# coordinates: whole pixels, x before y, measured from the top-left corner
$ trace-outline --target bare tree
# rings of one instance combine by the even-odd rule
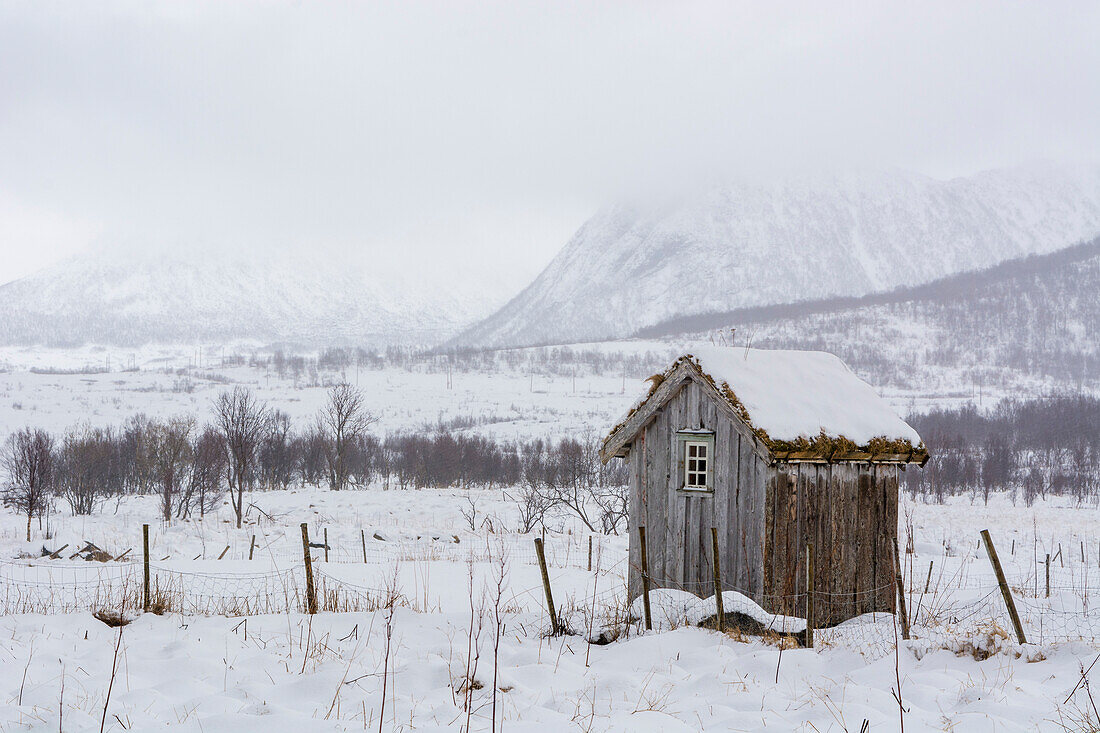
[[[599,507],[601,527],[605,534],[618,534],[617,530],[619,525],[627,521],[629,514],[629,485],[625,482],[612,482],[605,484],[598,484],[592,494],[592,500]]]
[[[513,495],[504,494],[517,503],[520,522],[519,531],[526,534],[540,524],[545,525],[546,517],[554,507],[554,497],[550,487],[551,481],[549,477],[552,472],[543,441],[535,441],[527,446],[527,451],[523,459],[522,477]]]
[[[194,428],[194,419],[189,417],[178,417],[154,424],[152,432],[151,451],[153,457],[154,475],[161,497],[162,518],[166,522],[170,521],[181,491],[189,482],[192,455],[191,434]]]
[[[592,515],[592,498],[596,481],[596,469],[598,458],[594,440],[579,441],[572,439],[564,439],[557,445],[553,458],[553,468],[549,489],[552,492],[554,503],[570,511],[582,522],[589,531],[596,532],[595,519]]]
[[[104,497],[122,492],[123,476],[118,441],[110,428],[83,427],[75,429],[66,434],[59,451],[56,467],[56,477],[58,489],[68,503],[74,515],[89,515],[95,510]]]
[[[154,482],[153,469],[153,461],[151,453],[151,438],[154,421],[143,413],[129,417],[119,432],[120,456],[123,466],[123,474],[124,488],[129,492],[143,494],[152,490]]]
[[[207,426],[192,445],[192,458],[189,480],[184,489],[177,507],[177,517],[188,517],[196,508],[201,518],[221,500],[224,492],[223,478],[227,471],[227,455],[224,442],[217,428]]]
[[[292,483],[297,466],[301,445],[294,440],[290,417],[276,408],[271,414],[271,428],[265,437],[260,450],[260,481],[263,487],[285,489]]]
[[[42,430],[26,428],[10,436],[4,448],[3,463],[9,477],[3,495],[3,504],[27,516],[27,541],[31,541],[31,528],[33,515],[46,511],[54,477],[54,442],[52,436]]]
[[[338,490],[347,488],[351,474],[350,455],[354,447],[364,436],[369,427],[377,419],[364,407],[362,393],[350,384],[344,383],[330,389],[328,402],[320,411],[318,417],[319,432],[323,435],[326,443],[326,458],[331,489]]]
[[[225,445],[228,462],[227,476],[238,529],[242,526],[244,506],[243,499],[245,491],[251,489],[256,478],[259,450],[270,424],[269,410],[265,404],[257,400],[251,391],[243,387],[236,387],[230,392],[224,392],[214,401],[215,421]]]

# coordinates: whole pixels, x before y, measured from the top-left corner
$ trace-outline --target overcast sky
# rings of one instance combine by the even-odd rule
[[[57,3],[0,1],[0,281],[19,276],[91,244],[139,247],[319,247],[380,257],[493,266],[525,278],[536,273],[592,211],[635,186],[811,168],[903,167],[942,177],[1034,160],[1100,161],[1100,3],[781,3],[588,2],[420,3]]]

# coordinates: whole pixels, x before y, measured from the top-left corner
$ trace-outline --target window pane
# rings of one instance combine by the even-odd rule
[[[707,445],[702,444],[698,446],[698,455],[704,458],[707,454]]]
[[[688,444],[688,456],[697,456],[697,450],[698,446],[695,444]]]

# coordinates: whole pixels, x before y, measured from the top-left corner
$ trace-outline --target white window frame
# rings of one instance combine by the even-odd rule
[[[678,436],[681,464],[681,488],[686,491],[699,492],[710,492],[714,490],[713,481],[714,442],[713,434],[705,433],[692,433],[680,432]],[[700,477],[704,483],[699,483]]]

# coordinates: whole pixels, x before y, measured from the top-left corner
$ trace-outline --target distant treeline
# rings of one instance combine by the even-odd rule
[[[487,373],[505,371],[559,377],[598,375],[642,379],[662,369],[678,355],[670,344],[668,350],[649,350],[632,353],[571,346],[550,346],[511,350],[452,349],[428,351],[395,345],[378,351],[355,347],[326,347],[313,356],[278,347],[246,354],[235,353],[206,358],[199,371],[205,378],[217,378],[216,370],[240,366],[270,370],[280,377],[316,386],[341,381],[353,381],[356,370],[365,372],[392,369],[438,373]],[[187,370],[172,370],[183,376]],[[97,374],[102,368],[93,366]]]
[[[378,436],[368,428],[375,421],[355,388],[343,383],[332,388],[315,421],[297,429],[286,414],[257,400],[249,390],[240,387],[225,392],[213,402],[209,423],[200,426],[192,415],[159,420],[139,413],[117,427],[76,426],[57,436],[41,429],[24,428],[9,437],[0,453],[4,470],[0,475],[3,502],[27,518],[29,538],[32,517],[40,516],[59,500],[75,514],[90,514],[109,500],[129,494],[158,494],[163,520],[203,514],[222,503],[227,491],[239,524],[246,510],[243,497],[246,491],[324,485],[335,490],[380,486],[385,489],[521,487],[516,500],[527,503],[524,528],[531,529],[553,508],[563,507],[578,514],[588,526],[613,531],[625,513],[626,470],[618,461],[606,466],[598,460],[598,441],[589,434],[578,439],[503,441],[457,431],[455,421],[414,432]]]
[[[1100,500],[1100,400],[1092,396],[1074,395],[1022,401],[1004,401],[990,413],[979,412],[973,405],[910,416],[909,421],[922,437],[929,449],[931,458],[923,470],[911,469],[904,473],[904,485],[913,495],[940,501],[951,495],[964,494],[987,501],[991,492],[1007,490],[1014,502],[1021,499],[1029,506],[1036,499],[1051,495],[1070,496],[1079,500]]]

